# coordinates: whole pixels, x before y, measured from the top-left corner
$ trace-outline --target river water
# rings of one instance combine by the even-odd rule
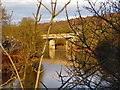
[[[61,79],[58,79],[58,76],[57,71],[59,74],[62,68],[62,75],[64,76],[68,75],[65,70],[68,70],[66,66],[67,65],[69,64],[67,63],[71,64],[69,63],[71,62],[67,62],[68,60],[66,56],[65,49],[56,49],[55,55],[56,53],[56,55],[54,59],[50,59],[48,54],[48,50],[46,50],[45,56],[43,60],[42,66],[42,70],[45,69],[40,75],[40,81],[38,86],[39,88],[41,87],[45,88],[44,87],[41,83],[41,82],[48,88],[59,88],[62,84],[59,80]],[[35,84],[36,73],[35,72],[31,72],[33,73],[30,73],[30,75],[28,75],[26,80],[23,81],[23,84],[26,85],[27,89],[31,83],[33,83]],[[17,79],[13,82],[12,87],[13,85],[16,89],[16,87],[21,87],[19,86],[19,82]],[[99,83],[99,79],[94,78],[93,82],[94,81],[97,81],[97,79]],[[36,67],[38,64],[40,63],[36,63]],[[68,78],[64,78],[66,79],[65,81],[69,78],[68,76]],[[5,86],[8,87],[10,87],[10,85]],[[28,83],[31,82],[30,84]],[[32,79],[32,82],[31,81]]]
[[[45,85],[49,88],[58,88],[62,85],[61,82],[60,82],[57,80],[55,79],[58,79],[58,76],[56,72],[58,72],[58,74],[61,70],[62,68],[62,75],[66,75],[68,74],[64,71],[67,69],[65,65],[66,65],[67,62],[64,60],[68,60],[66,56],[65,49],[63,48],[59,48],[61,49],[56,49],[55,53],[55,57],[56,58],[52,59],[50,59],[48,54],[48,50],[46,50],[45,57],[46,58],[48,58],[47,61],[44,62],[43,60],[42,67],[43,69],[47,67],[49,64],[49,67],[41,74],[40,78]],[[51,64],[51,60],[54,62],[52,63]]]
[[[62,75],[66,75],[65,68],[66,70],[66,66],[64,66],[68,63],[64,60],[67,60],[65,50],[63,49],[56,49],[55,54],[56,54],[54,59],[50,59],[48,54],[48,50],[46,50],[43,61],[42,65],[42,69],[47,68],[41,73],[40,78],[40,82],[41,80],[43,84],[48,88],[59,88],[61,86],[61,82],[58,81],[56,76],[58,76],[56,72],[60,72],[62,66]],[[30,79],[35,77],[36,74],[33,74],[36,72],[33,72],[31,77],[31,74],[30,76],[28,75],[27,81],[26,81],[22,82],[25,84],[27,82],[27,83],[30,82]],[[13,86],[16,88],[16,87],[20,87],[19,85],[19,81],[16,79],[12,85]],[[39,87],[41,87],[41,83],[39,83]],[[11,86],[9,85],[6,86],[7,88]],[[29,87],[29,83],[28,85],[25,86]]]
[[[63,70],[67,68],[63,65],[53,64],[51,64],[41,75],[42,82],[49,88],[57,88],[61,86],[61,82],[60,82],[56,80],[57,78],[54,76],[58,76],[56,72],[56,71],[59,72],[60,72],[62,66],[63,71],[62,72],[63,75],[66,75],[66,72]],[[45,68],[48,64],[47,63],[43,63],[43,67]],[[56,79],[54,79],[55,77]],[[54,78],[53,79],[53,77],[54,77]]]

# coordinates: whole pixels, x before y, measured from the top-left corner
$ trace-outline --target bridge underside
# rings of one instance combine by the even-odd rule
[[[66,41],[66,46],[65,44],[66,48],[66,55],[68,59],[70,59],[70,55],[68,55],[70,49],[72,44],[70,43],[70,39],[73,39],[74,38],[74,34],[72,33],[68,33],[64,34],[50,34],[48,38],[47,35],[42,35],[43,39],[48,39],[49,41],[49,57],[53,59],[54,57],[55,59],[55,39],[64,39],[65,37]]]
[[[53,59],[54,57],[55,59],[55,39],[51,39],[50,41],[49,39],[49,57]],[[73,45],[70,41],[72,38],[68,39],[66,39],[65,47],[66,49],[65,48],[66,56],[69,60],[70,58],[71,57],[69,53],[71,53],[71,49]]]

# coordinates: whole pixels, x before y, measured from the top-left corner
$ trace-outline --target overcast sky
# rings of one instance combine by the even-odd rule
[[[17,22],[21,20],[24,17],[30,17],[34,18],[33,17],[32,13],[36,13],[37,9],[37,4],[38,4],[37,0],[2,0],[2,6],[5,7],[8,13],[11,13],[12,9],[14,13],[13,14],[13,18],[12,16],[13,22]],[[67,9],[68,7],[69,18],[75,18],[75,15],[77,10],[76,8],[77,0],[71,0],[71,2],[68,6]],[[42,7],[40,11],[41,15],[42,13],[42,17],[41,21],[42,23],[46,22],[50,22],[49,21],[51,17],[47,10],[43,7]],[[81,6],[88,5],[87,1],[83,0],[78,0],[79,2],[79,6],[81,10],[81,12],[83,17],[90,15],[92,15],[89,12],[82,8],[83,7]],[[56,13],[57,12],[70,0],[58,0],[57,5],[57,9]],[[57,21],[61,20],[65,20],[66,18],[65,13],[65,9],[60,15],[55,18],[55,22],[57,19]],[[50,7],[50,2],[51,0],[42,0],[43,4],[45,4],[49,9]],[[94,1],[96,0],[92,0]],[[56,0],[53,0],[54,1]]]

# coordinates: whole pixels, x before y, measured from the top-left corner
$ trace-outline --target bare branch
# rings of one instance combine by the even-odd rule
[[[42,2],[42,4],[46,9],[46,11],[47,9],[52,16],[52,13]]]
[[[39,20],[36,22],[40,22],[42,14],[41,16],[40,14]]]
[[[35,20],[35,18],[36,18],[34,13],[32,13]]]
[[[71,1],[72,0],[68,0],[70,1],[66,4],[65,5],[55,16],[56,16],[64,10]]]

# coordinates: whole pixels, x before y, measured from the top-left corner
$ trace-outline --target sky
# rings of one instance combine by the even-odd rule
[[[34,18],[32,13],[34,13],[35,14],[37,10],[37,6],[38,2],[37,0],[2,0],[2,7],[5,7],[7,11],[7,13],[11,13],[11,11],[13,11],[12,22],[18,23],[16,22],[22,21],[20,20],[24,17],[29,17]],[[67,7],[68,12],[69,16],[69,18],[75,18],[75,16],[77,13],[76,14],[77,8],[76,9],[77,1],[77,0],[71,0],[71,2]],[[42,6],[40,12],[40,13],[42,16],[41,20],[40,22],[42,23],[49,22],[51,17],[51,16],[47,10]],[[93,14],[91,14],[91,13],[84,9],[83,10],[83,6],[88,6],[88,5],[87,1],[83,0],[78,0],[79,4],[79,5],[81,12],[82,16],[85,17]],[[57,7],[56,12],[57,12],[70,0],[57,0],[58,1],[57,3]],[[54,21],[57,21],[66,20],[65,10],[55,18]],[[47,6],[47,7],[51,9],[50,4],[50,2],[51,0],[42,0],[42,3]],[[94,1],[96,0],[92,0]],[[56,0],[53,0],[54,1]]]

